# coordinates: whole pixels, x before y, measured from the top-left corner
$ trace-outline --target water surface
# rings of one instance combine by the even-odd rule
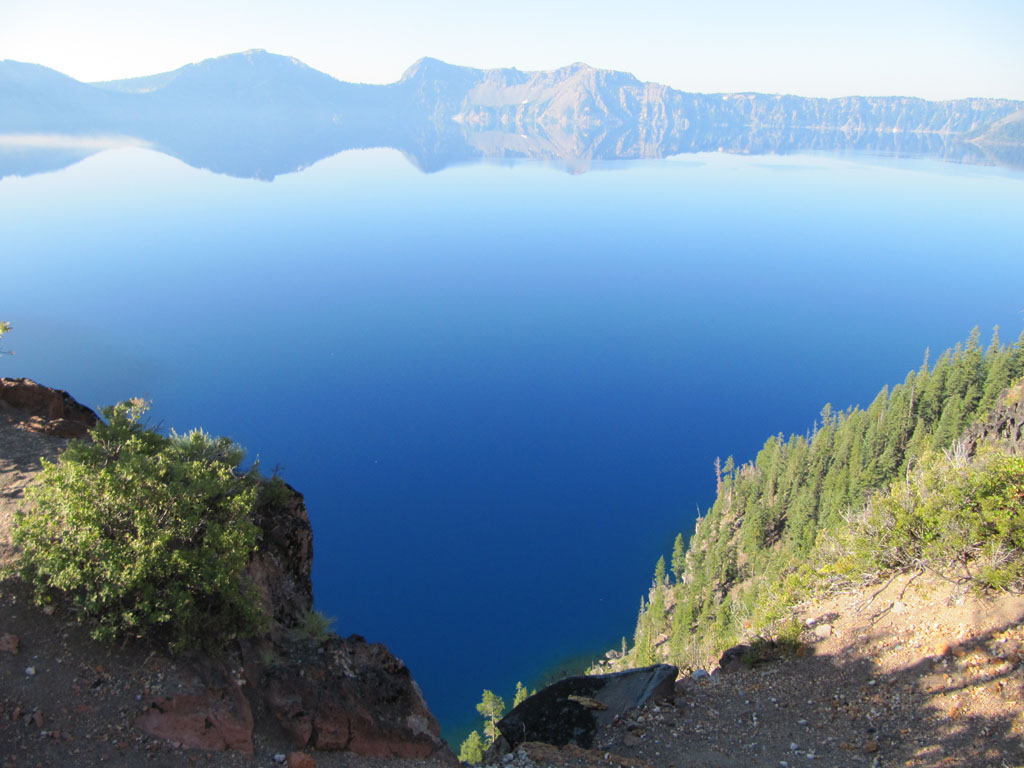
[[[181,431],[198,425],[237,440],[306,495],[315,534],[314,581],[318,608],[338,618],[336,629],[385,643],[410,666],[450,738],[459,739],[484,686],[504,695],[571,657],[616,646],[629,633],[655,560],[713,499],[715,456],[751,459],[769,434],[807,430],[824,403],[867,405],[882,384],[901,381],[929,346],[936,352],[964,338],[975,324],[1012,341],[1022,330],[1024,270],[1019,234],[1024,178],[1019,172],[910,160],[818,155],[744,157],[716,154],[601,165],[581,176],[536,163],[466,165],[426,176],[391,150],[350,151],[269,183],[214,175],[142,147],[103,151],[59,172],[0,180],[0,316],[15,324],[0,371],[64,388],[93,408],[139,394],[153,399],[153,419]]]

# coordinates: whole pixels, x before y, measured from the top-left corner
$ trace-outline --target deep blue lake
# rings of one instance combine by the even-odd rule
[[[1009,342],[1024,328],[1024,173],[930,161],[818,155],[745,157],[717,154],[601,165],[579,176],[539,163],[466,165],[424,175],[393,150],[349,151],[268,183],[217,175],[143,148],[102,151],[62,171],[0,180],[0,319],[13,322],[0,372],[63,388],[94,408],[140,394],[153,400],[152,420],[181,431],[197,426],[232,437],[305,494],[315,532],[315,602],[337,620],[336,630],[385,643],[409,665],[456,750],[485,686],[510,699],[517,679],[533,685],[545,673],[631,637],[636,611],[657,559],[713,500],[715,456],[751,459],[769,434],[806,431],[824,404],[868,404],[883,384],[900,382],[931,347],[934,356],[979,326],[986,342],[995,324]]]

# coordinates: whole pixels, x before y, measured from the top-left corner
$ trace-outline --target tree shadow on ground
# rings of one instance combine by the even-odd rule
[[[832,756],[852,765],[879,758],[879,765],[923,766],[1024,766],[1024,628],[1020,617],[956,644],[939,638],[919,648],[911,647],[917,662],[885,671],[879,661],[881,656],[922,640],[922,635],[900,636],[878,628],[860,636],[844,655],[813,654],[793,661],[801,666],[799,674],[820,683],[812,694],[832,707],[823,728],[845,738]]]

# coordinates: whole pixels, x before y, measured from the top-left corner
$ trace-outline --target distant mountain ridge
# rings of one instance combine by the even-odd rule
[[[423,171],[486,158],[535,158],[555,161],[574,171],[586,170],[594,160],[662,157],[679,153],[721,150],[754,154],[820,150],[932,156],[961,162],[1024,165],[1024,102],[998,99],[966,99],[938,102],[902,97],[805,98],[791,95],[689,93],[636,79],[633,75],[578,63],[550,71],[526,72],[515,69],[479,70],[425,57],[414,63],[395,84],[371,85],[343,82],[289,57],[256,50],[214,58],[155,75],[88,84],[39,65],[0,60],[0,133],[115,134],[135,137],[190,164],[234,175],[272,178],[346,149],[386,146],[401,150]],[[0,151],[0,176],[6,170]]]

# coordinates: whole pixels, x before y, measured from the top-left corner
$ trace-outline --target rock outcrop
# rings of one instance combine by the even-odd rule
[[[271,740],[284,740],[298,748],[346,751],[372,757],[435,758],[456,762],[440,735],[440,730],[408,668],[382,645],[368,643],[356,634],[346,639],[313,627],[312,531],[303,496],[282,481],[265,481],[253,518],[260,531],[257,550],[244,573],[256,588],[270,624],[264,636],[239,642],[236,650],[217,658],[189,654],[156,662],[166,674],[160,686],[139,697],[141,710],[134,725],[146,734],[186,748],[254,753],[254,733],[264,734]],[[31,436],[49,456],[56,456],[66,443],[40,436],[86,439],[98,416],[65,393],[26,379],[0,379],[0,421],[40,434]],[[0,637],[0,652],[17,653],[19,638],[7,633]],[[25,470],[28,483],[39,464]]]
[[[136,726],[149,735],[179,744],[186,748],[219,751],[231,749],[252,755],[254,722],[251,706],[234,678],[219,664],[196,661],[190,665],[196,672],[189,686],[171,696],[159,696],[150,698],[143,713],[136,719]]]
[[[329,632],[318,633],[310,624],[314,609],[311,573],[313,550],[312,531],[302,495],[280,481],[268,481],[253,518],[261,530],[257,553],[252,557],[245,575],[255,584],[271,622],[268,632],[260,638],[240,642],[237,677],[225,688],[226,668],[216,669],[204,661],[186,664],[198,682],[178,695],[148,699],[148,709],[135,723],[146,732],[172,741],[207,749],[234,749],[251,752],[253,730],[264,729],[298,749],[311,747],[322,751],[347,751],[364,756],[412,758],[438,757],[454,762],[455,758],[440,736],[440,728],[406,666],[381,644],[370,644],[356,634],[346,639]],[[244,693],[231,694],[231,685]]]
[[[986,419],[971,426],[965,431],[963,439],[969,454],[973,454],[981,444],[988,443],[995,445],[1013,455],[1024,455],[1024,383],[1019,383],[1003,393],[998,402]]]
[[[25,378],[2,378],[0,382],[0,415],[11,421],[19,422],[32,431],[60,438],[84,438],[97,421],[97,416],[92,410],[74,400],[67,392],[50,388]]]
[[[252,676],[268,715],[274,719],[296,749],[311,746],[319,750],[347,750],[364,756],[410,758],[437,756],[453,759],[440,737],[438,727],[408,669],[382,645],[368,643],[356,635],[344,639],[333,635],[321,643],[298,644],[290,648],[294,656],[265,665]]]
[[[272,629],[280,640],[281,630],[297,627],[313,607],[313,588],[311,574],[313,551],[313,534],[303,496],[290,486],[277,479],[266,484],[255,509],[254,522],[260,530],[257,551],[248,564],[247,575],[260,593],[265,613],[273,618]]]
[[[674,696],[674,686],[678,671],[677,667],[663,664],[610,674],[569,677],[552,684],[522,702],[496,724],[505,742],[497,749],[506,751],[526,742],[540,742],[560,747],[570,744],[589,750],[599,727],[610,723],[618,716],[651,700],[670,699]]]
[[[280,481],[271,481],[257,506],[254,520],[261,530],[259,547],[246,572],[262,595],[264,605],[273,622],[269,633],[258,641],[243,644],[244,671],[255,709],[276,725],[296,749],[311,746],[321,750],[346,750],[365,756],[414,758],[438,756],[455,760],[440,736],[440,730],[408,668],[382,645],[369,643],[356,634],[344,639],[332,633],[317,634],[307,626],[314,608],[311,575],[313,550],[312,531],[302,495]]]

